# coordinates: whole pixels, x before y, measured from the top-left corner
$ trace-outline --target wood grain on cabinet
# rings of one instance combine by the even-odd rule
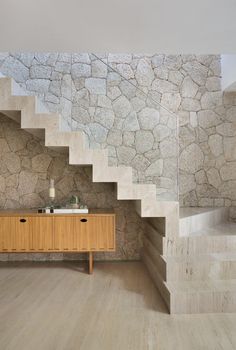
[[[23,215],[14,213],[6,216],[0,215],[0,252],[5,252],[9,253],[14,252],[66,252],[89,252],[89,271],[91,274],[93,267],[93,252],[106,251],[115,251],[115,214],[109,214],[64,215],[48,214],[50,215],[40,214],[27,214]]]

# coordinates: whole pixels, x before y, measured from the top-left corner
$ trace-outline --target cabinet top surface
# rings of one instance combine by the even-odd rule
[[[89,210],[89,213],[83,214],[71,213],[73,214],[64,214],[66,213],[61,214],[49,213],[51,214],[42,213],[38,213],[37,209],[24,209],[20,210],[20,209],[15,210],[11,210],[5,209],[7,210],[0,210],[0,217],[9,216],[29,216],[46,217],[50,217],[54,216],[55,217],[59,217],[64,216],[62,217],[80,216],[84,216],[82,217],[89,216],[115,216],[115,214],[113,210],[105,209],[93,209]]]

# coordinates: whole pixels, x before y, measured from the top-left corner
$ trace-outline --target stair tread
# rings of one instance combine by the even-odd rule
[[[222,223],[221,223],[211,227],[207,227],[203,229],[191,232],[189,235],[189,237],[201,236],[231,236],[236,235],[236,223],[234,222],[224,222]]]
[[[180,219],[185,218],[191,216],[198,215],[210,212],[214,212],[221,211],[222,207],[182,207],[181,206],[179,215]]]
[[[236,261],[236,252],[221,252],[219,253],[212,253],[204,255],[196,255],[192,256],[188,255],[182,256],[162,256],[163,259],[168,263],[179,263],[183,262],[188,263],[193,263],[200,262],[198,263],[205,262],[215,262],[213,261],[221,262],[225,262]]]
[[[165,284],[168,289],[170,293],[183,293],[204,292],[224,292],[229,291],[236,292],[236,279],[229,279],[227,280],[213,280],[195,281],[191,281],[169,282],[165,282]]]

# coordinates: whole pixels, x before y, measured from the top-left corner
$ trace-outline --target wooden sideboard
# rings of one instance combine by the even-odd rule
[[[107,212],[94,212],[87,214],[41,214],[31,211],[20,212],[12,211],[0,211],[0,253],[30,253],[37,252],[41,253],[58,252],[68,253],[77,252],[89,252],[89,273],[93,272],[93,252],[115,251],[115,214]]]

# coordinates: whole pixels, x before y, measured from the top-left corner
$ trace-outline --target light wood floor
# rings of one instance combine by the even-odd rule
[[[88,275],[83,271],[84,265],[76,263],[29,263],[0,263],[0,350],[132,350],[219,350],[236,350],[236,314],[180,315],[170,316],[165,307],[146,271],[144,266],[140,262],[120,263],[96,263],[94,275]]]

